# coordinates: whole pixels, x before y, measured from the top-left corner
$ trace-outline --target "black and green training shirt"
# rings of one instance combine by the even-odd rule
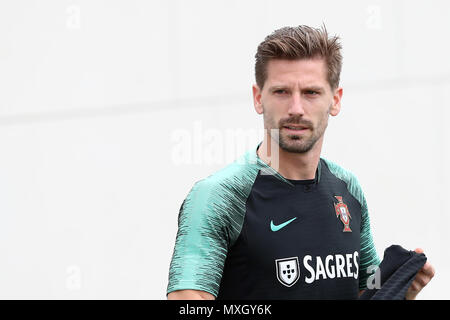
[[[373,243],[366,200],[356,177],[333,162],[320,157],[315,179],[307,180],[290,180],[285,178],[259,158],[256,152],[261,143],[236,161],[206,178],[195,183],[181,206],[178,218],[178,230],[169,273],[168,293],[176,290],[191,289],[209,292],[219,299],[357,299],[359,290],[366,288],[369,265],[379,265],[380,261]]]

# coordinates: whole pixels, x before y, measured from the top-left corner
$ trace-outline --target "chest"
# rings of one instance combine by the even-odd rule
[[[262,280],[274,285],[275,275],[280,283],[288,287],[298,281],[297,286],[307,286],[319,282],[326,284],[329,280],[346,279],[354,280],[358,278],[360,242],[361,208],[359,203],[346,189],[338,188],[317,188],[307,192],[302,188],[291,188],[282,192],[254,190],[247,201],[245,217],[239,247],[245,255],[255,277],[262,279],[270,275],[271,280]]]

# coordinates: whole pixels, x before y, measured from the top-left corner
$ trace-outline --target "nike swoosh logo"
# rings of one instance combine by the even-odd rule
[[[271,231],[275,232],[278,231],[286,226],[290,223],[294,221],[297,217],[295,217],[281,224],[277,225],[274,224],[272,219],[271,221],[270,228],[271,226]]]

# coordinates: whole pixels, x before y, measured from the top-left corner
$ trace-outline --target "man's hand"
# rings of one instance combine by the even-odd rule
[[[419,292],[430,282],[433,277],[435,273],[435,271],[432,265],[427,261],[420,271],[417,274],[411,285],[408,290],[405,297],[408,300],[414,300]],[[418,253],[424,253],[423,249],[419,248],[413,250]]]

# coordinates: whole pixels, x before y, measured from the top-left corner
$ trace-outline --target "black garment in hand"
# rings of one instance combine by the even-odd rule
[[[383,259],[379,266],[381,288],[377,289],[366,289],[364,293],[360,296],[359,300],[404,300],[407,291],[416,275],[424,265],[427,259],[423,253],[419,254],[414,251],[409,251],[398,245],[392,245],[385,250]]]

